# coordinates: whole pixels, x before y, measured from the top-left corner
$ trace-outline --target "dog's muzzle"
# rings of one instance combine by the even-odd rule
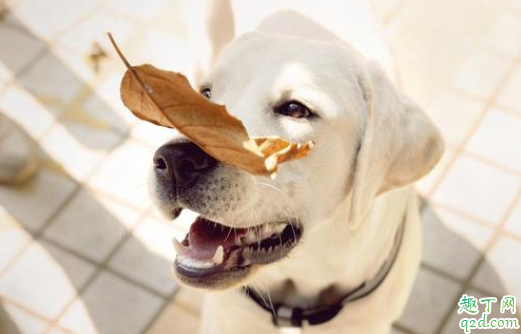
[[[219,162],[207,154],[195,144],[185,141],[167,143],[157,150],[153,159],[153,172],[155,176],[156,191],[162,194],[158,200],[166,209],[164,213],[175,219],[185,208],[197,214],[193,219],[188,232],[183,240],[173,240],[177,255],[174,265],[175,273],[181,281],[194,286],[217,289],[226,288],[245,279],[254,267],[275,262],[285,258],[299,242],[303,232],[302,226],[298,219],[288,218],[271,220],[245,228],[234,227],[234,221],[225,222],[212,220],[207,208],[216,204],[206,200],[209,191],[214,192],[212,197],[224,196],[222,189],[226,189],[231,181],[225,178],[215,176]],[[230,217],[233,209],[221,204],[219,217]],[[215,187],[215,182],[220,182],[219,187]],[[249,226],[244,223],[240,226]],[[212,189],[212,179],[214,184]]]

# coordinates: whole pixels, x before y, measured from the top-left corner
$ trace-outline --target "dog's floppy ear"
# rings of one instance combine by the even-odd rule
[[[187,14],[186,12],[187,20],[191,23],[190,38],[196,57],[194,78],[196,82],[200,82],[209,71],[217,57],[225,46],[232,41],[235,35],[235,24],[232,6],[229,0],[186,0]]]
[[[208,9],[206,16],[206,29],[211,45],[211,57],[213,62],[224,47],[234,38],[235,32],[235,26],[233,10],[231,5],[230,0],[213,0],[209,2]]]
[[[368,212],[376,196],[391,189],[409,184],[425,175],[433,168],[440,158],[444,149],[443,141],[437,129],[426,114],[417,105],[397,91],[381,68],[373,62],[369,62],[367,71],[360,80],[367,104],[367,119],[365,132],[360,145],[355,164],[351,190],[351,202],[349,223],[352,228],[358,227]]]

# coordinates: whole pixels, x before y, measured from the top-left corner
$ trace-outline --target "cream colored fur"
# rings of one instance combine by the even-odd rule
[[[407,218],[403,244],[391,273],[377,291],[367,297],[348,305],[334,320],[321,326],[304,328],[303,333],[337,333],[380,334],[387,333],[404,308],[420,262],[421,239],[417,198],[411,184],[430,170],[442,155],[443,147],[439,134],[424,112],[396,89],[389,78],[394,76],[391,58],[366,2],[353,0],[307,1],[266,0],[262,1],[214,0],[209,6],[201,1],[186,0],[187,17],[195,29],[191,37],[195,51],[201,56],[196,77],[200,85],[211,85],[213,93],[212,100],[226,105],[231,112],[241,118],[252,135],[280,135],[294,141],[313,139],[317,145],[308,158],[282,166],[276,181],[241,175],[234,178],[243,185],[242,201],[231,216],[223,213],[220,221],[233,221],[235,226],[249,226],[283,215],[298,215],[304,225],[305,237],[287,259],[259,269],[248,283],[265,297],[302,307],[315,304],[318,292],[333,284],[339,292],[347,292],[374,276],[387,257],[396,231],[405,214]],[[267,313],[239,292],[234,289],[222,292],[209,292],[204,304],[201,334],[277,333]],[[274,118],[265,114],[272,104],[283,98],[303,100],[318,112],[321,119],[311,122]],[[294,282],[295,290],[288,292],[283,287],[286,280]],[[217,208],[212,214],[219,216]]]

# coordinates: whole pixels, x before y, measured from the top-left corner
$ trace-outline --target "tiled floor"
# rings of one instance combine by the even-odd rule
[[[187,48],[188,26],[182,21],[177,0],[132,0],[81,0],[72,2],[65,0],[0,0],[0,110],[20,122],[40,145],[44,166],[36,178],[20,188],[0,188],[0,334],[146,334],[196,333],[201,294],[176,287],[169,271],[174,254],[169,238],[182,232],[179,228],[160,219],[153,210],[146,192],[146,176],[154,149],[168,137],[169,132],[134,120],[117,99],[122,67],[109,48],[104,33],[112,30],[128,57],[138,63],[149,61],[161,67],[184,69],[190,66]],[[475,7],[473,1],[386,0],[373,2],[396,54],[405,90],[425,106],[446,137],[447,153],[438,167],[417,186],[428,202],[422,212],[424,220],[424,246],[422,267],[409,305],[392,332],[404,334],[460,333],[456,304],[463,293],[479,296],[521,295],[521,0],[485,0]],[[106,53],[95,66],[91,56],[97,42]],[[432,16],[434,2],[441,12]]]

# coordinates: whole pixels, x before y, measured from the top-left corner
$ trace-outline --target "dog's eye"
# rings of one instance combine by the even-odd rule
[[[206,88],[201,90],[201,94],[208,99],[212,98],[211,97],[211,90],[210,88]]]
[[[294,118],[309,118],[315,116],[309,109],[301,103],[297,101],[289,101],[275,108],[274,107],[274,112],[283,115],[288,116]]]

